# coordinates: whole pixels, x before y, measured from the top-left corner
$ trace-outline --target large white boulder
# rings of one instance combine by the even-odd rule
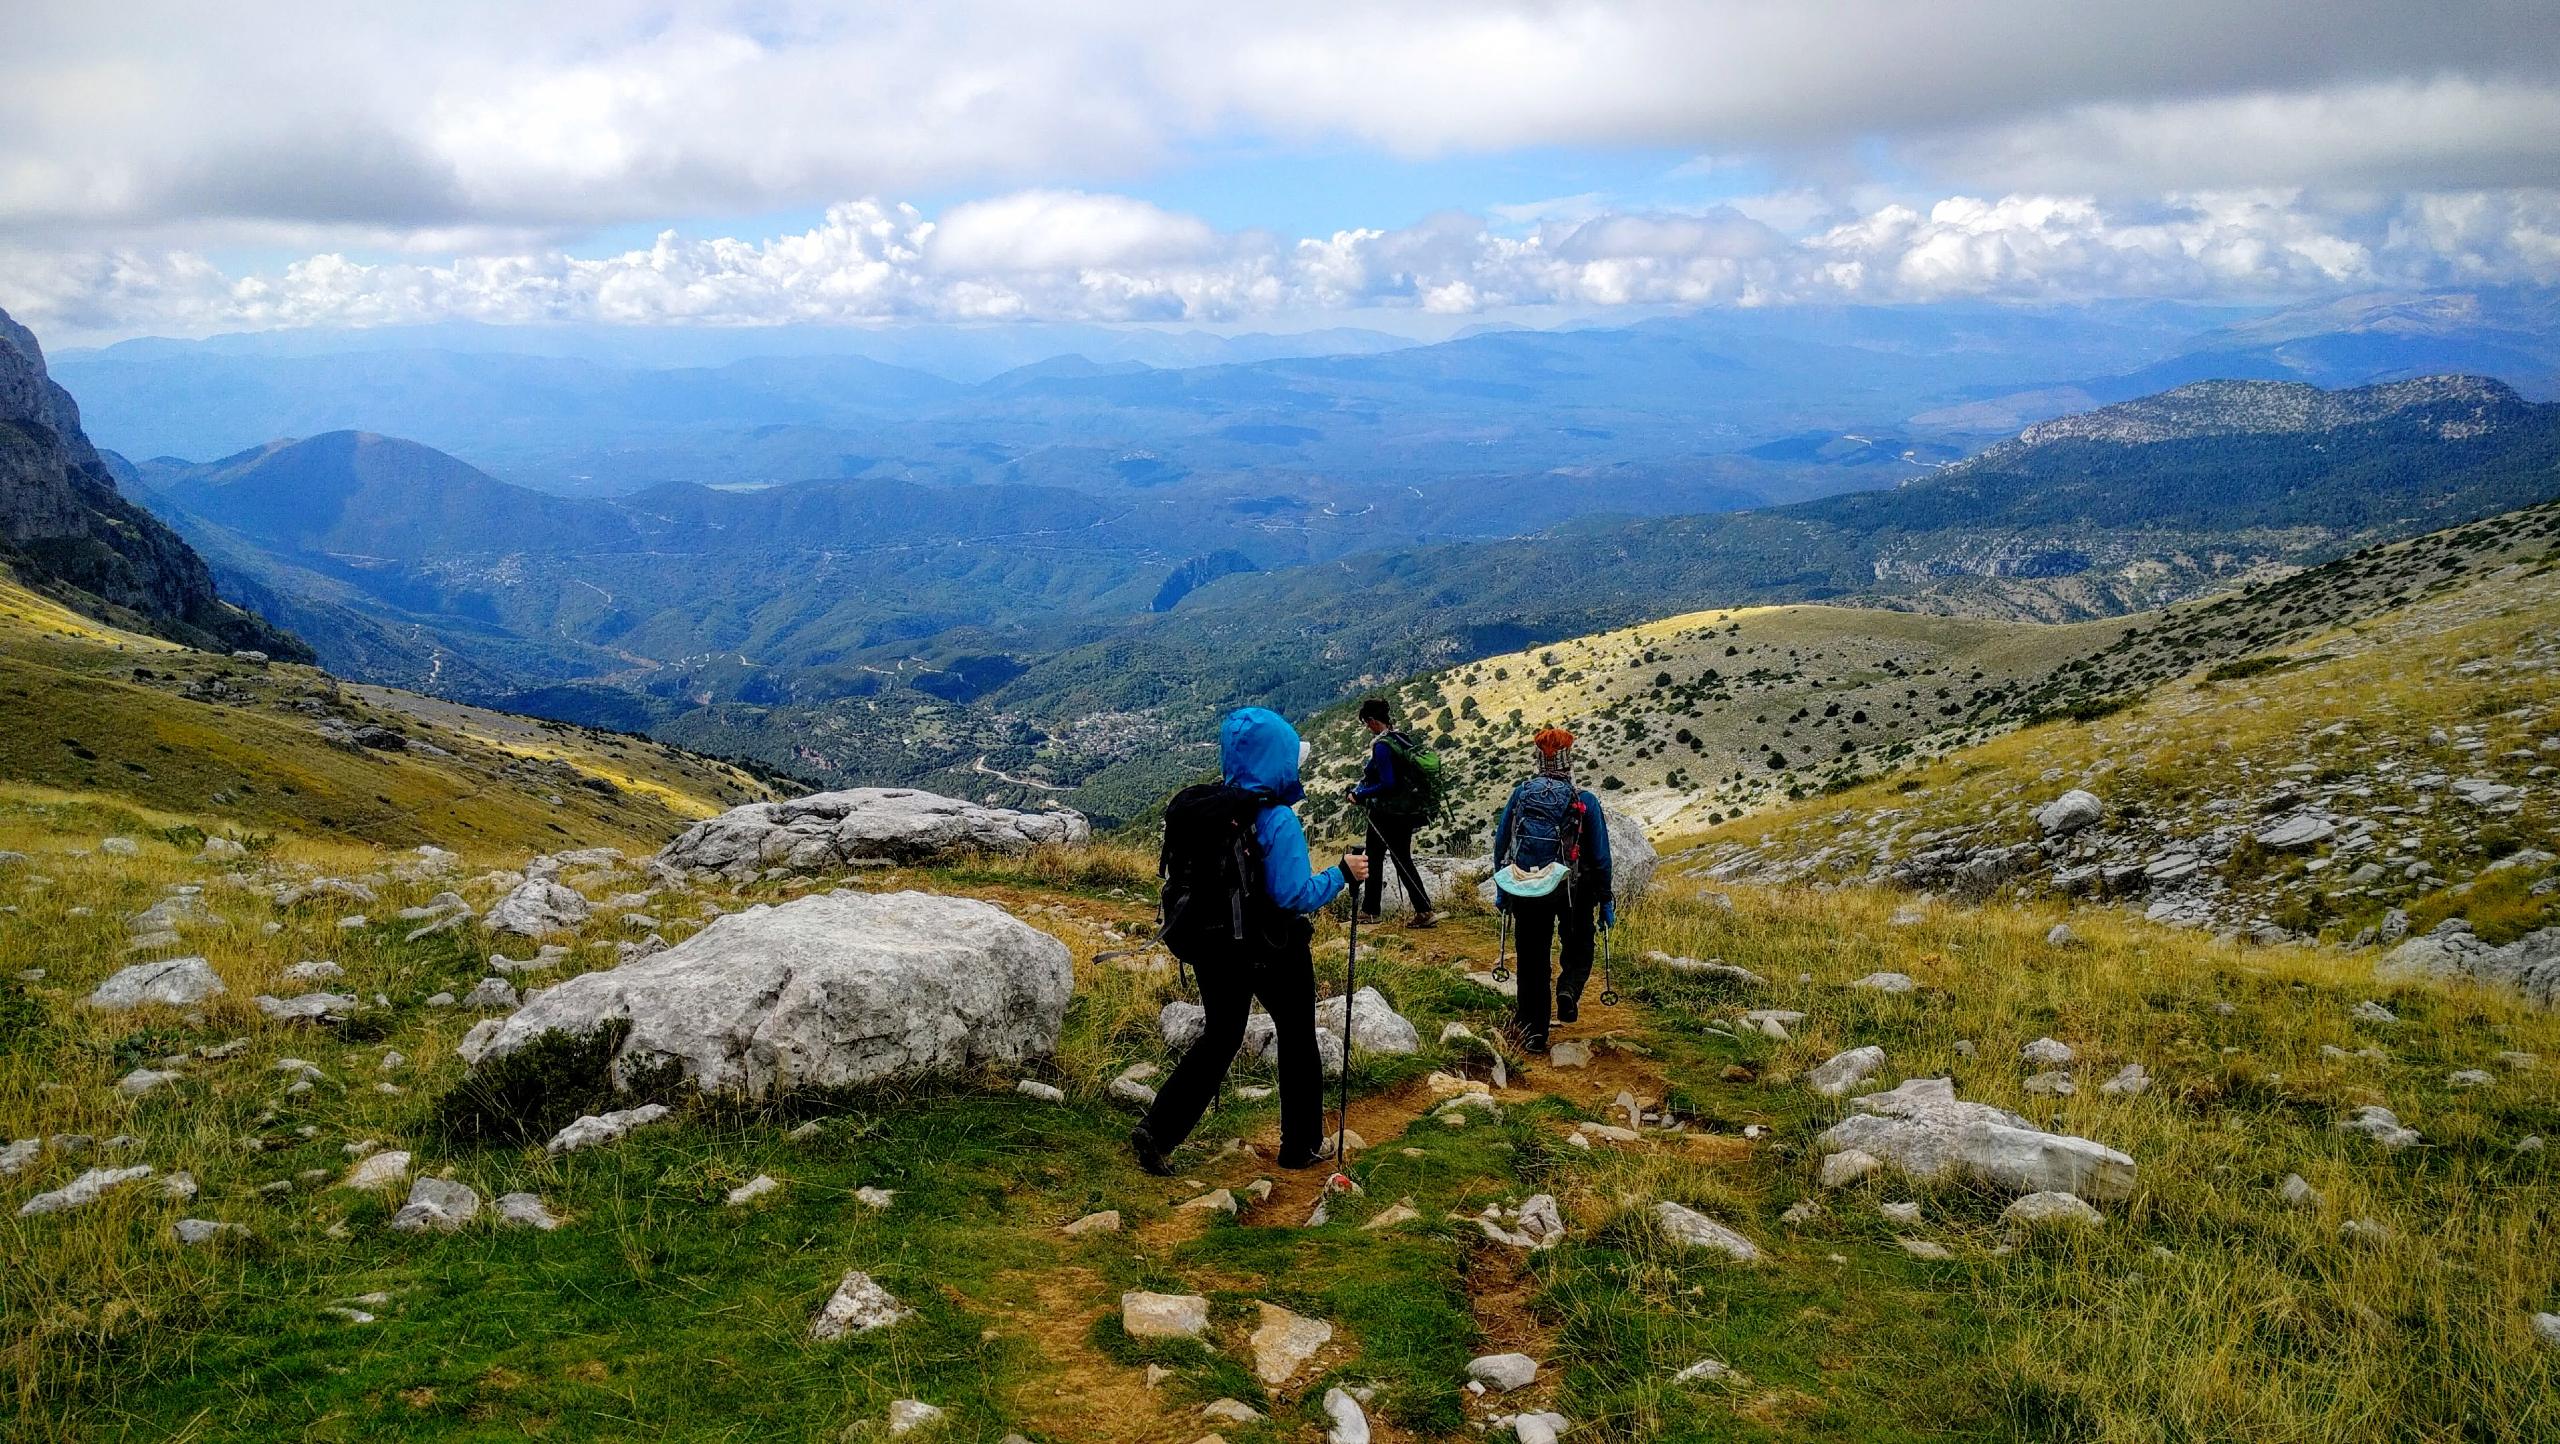
[[[474,1067],[485,1069],[551,1031],[588,1036],[619,1020],[629,1029],[611,1064],[617,1086],[671,1063],[700,1090],[766,1097],[804,1086],[831,1087],[993,1063],[1014,1063],[1054,1052],[1072,989],[1071,959],[1065,945],[984,902],[912,892],[873,894],[839,891],[723,916],[681,944],[649,957],[564,981],[510,1016],[485,1044]]]
[[[2098,797],[2084,789],[2071,789],[2038,809],[2036,816],[2038,824],[2046,835],[2058,837],[2070,835],[2099,822],[2104,817],[2104,805]]]
[[[559,931],[574,930],[587,921],[592,910],[589,901],[575,890],[547,876],[528,877],[490,910],[483,923],[490,932],[537,938]]]
[[[2391,983],[2462,978],[2516,990],[2532,1002],[2547,1007],[2560,1002],[2560,928],[2545,928],[2495,948],[2476,937],[2462,920],[2448,920],[2429,933],[2402,941],[2376,963],[2376,980]]]
[[[1958,1175],[2016,1193],[2067,1192],[2087,1199],[2120,1200],[2133,1192],[2137,1165],[2131,1157],[2089,1140],[2043,1131],[2027,1118],[1990,1105],[1956,1099],[1951,1079],[1910,1079],[1894,1089],[1857,1098],[1851,1104],[1851,1115],[1821,1135],[1818,1142],[1824,1153],[1860,1150],[1923,1181]]]
[[[1348,1004],[1350,1045],[1353,1056],[1413,1054],[1422,1047],[1418,1030],[1410,1021],[1395,1011],[1375,988],[1363,986]],[[1338,995],[1320,1000],[1316,1006],[1316,1019],[1319,1030],[1343,1036],[1346,1007],[1345,1000]]]
[[[1079,844],[1090,839],[1090,825],[1071,810],[1030,812],[996,808],[911,789],[865,788],[817,794],[792,801],[748,804],[694,824],[660,851],[659,860],[676,867],[742,877],[776,867],[802,872],[830,870],[866,861],[921,865],[972,852],[1019,854],[1041,844]]]

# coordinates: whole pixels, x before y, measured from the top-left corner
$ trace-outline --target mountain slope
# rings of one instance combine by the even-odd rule
[[[255,616],[221,601],[204,563],[164,524],[120,496],[107,466],[85,436],[73,398],[49,378],[40,347],[32,334],[0,311],[0,560],[25,581],[87,611],[193,645],[220,650],[247,649],[300,659],[310,655],[301,643]]]

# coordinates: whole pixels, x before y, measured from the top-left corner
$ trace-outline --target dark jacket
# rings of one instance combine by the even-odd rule
[[[1389,733],[1381,733],[1375,740],[1361,781],[1351,792],[1355,800],[1366,802],[1389,793],[1396,785],[1393,751],[1388,742]]]

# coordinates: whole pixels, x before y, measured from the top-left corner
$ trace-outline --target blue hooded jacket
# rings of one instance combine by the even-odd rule
[[[1320,910],[1340,894],[1346,882],[1339,866],[1313,875],[1302,825],[1291,807],[1305,795],[1299,772],[1301,741],[1293,727],[1277,714],[1261,707],[1244,707],[1227,714],[1220,727],[1222,777],[1231,786],[1262,795],[1269,801],[1256,818],[1255,835],[1264,855],[1266,894],[1276,906],[1292,912],[1311,913]]]

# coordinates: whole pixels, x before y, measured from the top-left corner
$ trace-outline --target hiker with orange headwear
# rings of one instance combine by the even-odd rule
[[[1512,1029],[1518,1045],[1530,1053],[1546,1052],[1551,1018],[1566,1023],[1578,1021],[1579,1000],[1592,972],[1596,931],[1614,926],[1613,878],[1606,816],[1596,796],[1574,784],[1572,769],[1572,733],[1552,725],[1536,733],[1537,773],[1514,788],[1497,824],[1493,859],[1497,906],[1509,915],[1518,933],[1517,990]],[[1561,958],[1550,997],[1550,950],[1561,936]]]

